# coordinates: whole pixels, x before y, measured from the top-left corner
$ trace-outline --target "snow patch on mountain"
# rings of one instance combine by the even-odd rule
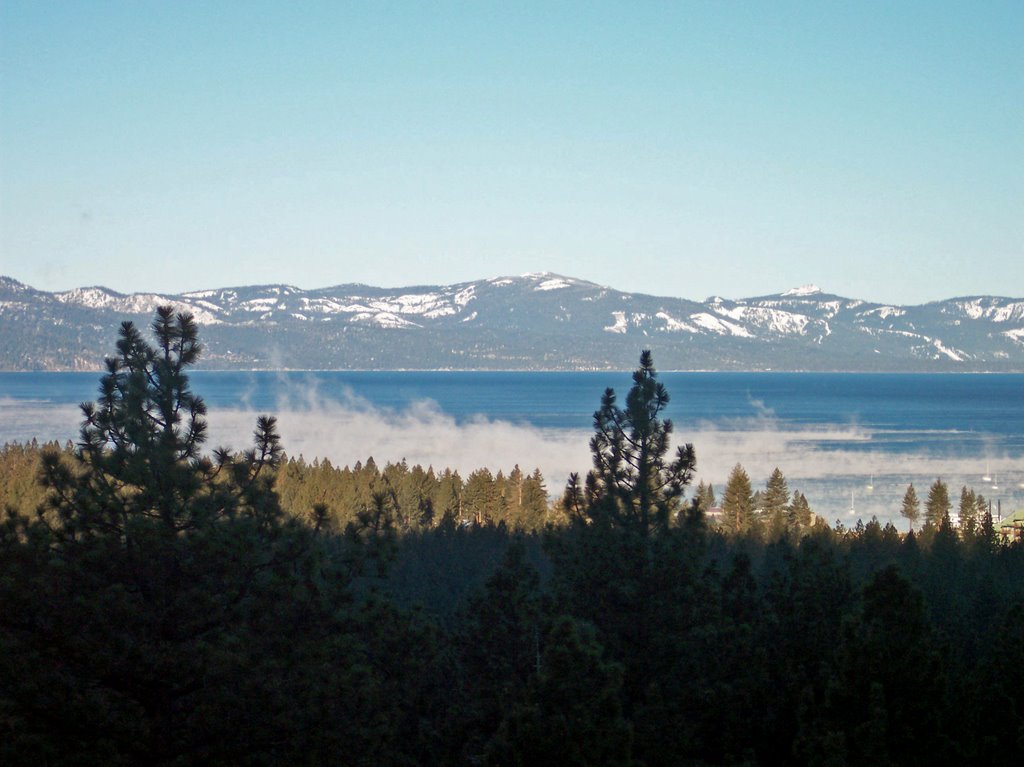
[[[78,288],[55,294],[55,299],[62,303],[76,305],[92,309],[104,309],[128,313],[146,313],[155,311],[156,307],[164,304],[173,303],[160,295],[152,294],[134,294],[127,296],[111,292],[101,288],[90,287],[86,288]]]
[[[697,328],[685,322],[679,320],[673,317],[666,312],[662,311],[655,314],[655,317],[662,320],[665,324],[664,330],[672,332],[676,332],[680,331],[694,333],[699,332]]]
[[[822,293],[822,291],[816,284],[807,284],[788,290],[780,294],[781,295],[787,297],[795,297],[816,295]]]
[[[571,287],[571,283],[567,280],[562,278],[552,278],[544,281],[534,287],[534,291],[546,291],[562,289]]]
[[[172,304],[176,311],[191,313],[197,323],[208,325],[223,324],[223,319],[216,314],[209,310],[191,305],[174,302]]]
[[[619,311],[615,311],[611,313],[614,321],[612,325],[603,327],[603,330],[606,332],[623,334],[627,332],[628,325],[625,312]]]
[[[729,335],[737,337],[750,338],[754,337],[751,333],[741,326],[704,312],[690,315],[690,319],[698,326],[714,333],[721,335]]]
[[[872,355],[866,369],[898,369],[908,359],[910,368],[1005,369],[1024,352],[1024,300],[992,296],[968,296],[917,306],[885,305],[825,294],[812,285],[779,294],[736,300],[713,296],[702,303],[678,298],[626,293],[546,271],[522,277],[502,277],[458,284],[388,289],[351,283],[306,292],[287,285],[263,285],[193,291],[176,295],[143,294],[125,295],[97,286],[54,294],[0,278],[0,311],[4,318],[55,328],[63,324],[107,330],[130,316],[141,328],[148,325],[157,306],[167,304],[193,314],[201,325],[235,326],[240,332],[229,336],[232,350],[257,328],[292,327],[301,350],[289,365],[346,364],[354,340],[387,349],[384,333],[430,328],[422,343],[430,347],[436,337],[468,351],[459,352],[488,368],[494,360],[545,367],[543,353],[560,333],[574,340],[598,332],[605,348],[594,352],[596,360],[616,359],[618,345],[628,345],[648,335],[663,354],[679,353],[681,333],[701,365],[736,365],[749,358],[751,366],[801,367],[808,358],[815,367],[835,364],[846,366],[858,355]],[[451,350],[402,351],[402,366],[449,366]],[[340,328],[351,323],[367,329],[350,337],[313,329],[329,322]],[[266,365],[254,340],[240,364]],[[219,361],[226,339],[210,334],[211,352]],[[74,365],[74,357],[55,363],[49,350],[35,365]],[[0,344],[0,361],[9,366],[25,365],[21,358],[3,357]],[[505,318],[530,317],[527,326],[510,325]],[[721,347],[722,336],[743,342]],[[81,342],[69,335],[62,347]],[[378,336],[366,335],[372,327]]]
[[[981,305],[981,299],[976,299],[972,301],[965,301],[957,302],[953,305],[965,314],[972,319],[979,319],[984,316],[985,310]]]
[[[1002,322],[1019,321],[1024,320],[1024,302],[1013,302],[1000,307],[994,307],[987,313],[994,322]]]
[[[864,326],[858,326],[859,330],[873,336],[888,335],[896,335],[916,339],[923,340],[930,343],[932,339],[919,333],[893,328],[876,328]]]
[[[239,304],[239,310],[250,312],[262,312],[271,307],[277,306],[278,302],[278,298],[265,297],[263,298],[257,298],[244,301]]]
[[[750,324],[781,335],[806,335],[807,327],[811,320],[806,315],[760,306],[737,306],[732,308],[716,305],[714,311],[733,320]]]
[[[476,287],[475,285],[471,285],[456,293],[453,300],[459,306],[464,308],[467,304],[475,298]]]
[[[375,309],[400,315],[422,315],[428,317],[434,317],[445,316],[456,313],[455,308],[441,295],[434,293],[424,294],[404,294],[391,298],[370,300],[369,304]]]
[[[159,306],[170,305],[175,311],[191,314],[197,322],[204,324],[218,324],[223,321],[214,313],[218,308],[213,305],[198,305],[191,302],[184,302],[156,294],[139,294],[123,295],[101,288],[91,287],[76,289],[54,294],[54,298],[60,303],[79,306],[90,309],[111,311],[126,314],[153,314]]]
[[[940,339],[932,339],[933,346],[942,354],[954,361],[959,362],[964,361],[964,353],[960,350],[950,348],[945,346]]]
[[[880,319],[884,320],[893,317],[903,317],[907,312],[902,308],[891,306],[882,306],[862,312],[862,316],[876,316]]]
[[[1001,299],[990,297],[980,297],[967,300],[961,300],[954,302],[942,311],[959,311],[969,318],[977,320],[983,318],[995,322],[1010,322],[1024,320],[1024,302],[1018,301],[1012,301],[1004,304]]]
[[[0,288],[12,292],[27,292],[30,287],[14,279],[6,276],[0,275]]]
[[[352,321],[367,324],[372,324],[384,328],[412,328],[421,326],[394,313],[385,311],[373,313],[367,312],[360,313],[353,316]]]

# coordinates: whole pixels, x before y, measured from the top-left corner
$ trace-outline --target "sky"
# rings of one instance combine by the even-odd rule
[[[313,288],[356,282],[385,286],[443,284],[543,270],[578,277],[628,291],[690,298],[759,296],[811,282],[843,296],[906,304],[974,293],[1024,297],[1024,2],[1019,2],[514,2],[64,2],[0,0],[0,273],[47,291],[99,284],[123,292],[165,293],[267,282]]]

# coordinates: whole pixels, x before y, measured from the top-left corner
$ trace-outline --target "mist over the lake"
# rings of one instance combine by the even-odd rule
[[[775,466],[783,471],[791,489],[805,493],[814,511],[829,520],[841,519],[846,525],[873,516],[902,525],[898,508],[907,484],[913,481],[920,494],[937,478],[942,478],[955,494],[965,484],[1011,511],[1024,501],[1024,471],[1020,455],[1005,454],[998,446],[978,456],[916,451],[895,453],[872,449],[872,431],[858,425],[800,426],[784,423],[764,403],[754,402],[758,415],[676,425],[672,446],[693,442],[697,455],[696,482],[711,482],[720,497],[730,470],[739,462],[747,470],[756,489],[762,487]],[[278,398],[278,406],[261,411],[243,402],[239,407],[210,407],[208,449],[220,446],[242,449],[250,445],[256,417],[265,412],[277,416],[282,443],[288,456],[327,460],[338,466],[351,466],[372,456],[378,465],[405,460],[410,464],[457,470],[463,477],[478,468],[507,472],[517,465],[526,470],[541,469],[550,495],[558,496],[571,472],[585,473],[590,467],[589,429],[541,428],[524,422],[476,415],[458,420],[427,398],[399,408],[381,407],[348,390],[339,399],[322,396],[313,386],[288,386]],[[0,398],[0,441],[57,440],[75,440],[82,415],[76,405]],[[957,435],[935,434],[947,440]]]

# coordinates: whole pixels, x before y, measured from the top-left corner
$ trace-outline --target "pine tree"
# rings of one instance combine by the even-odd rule
[[[982,494],[978,493],[976,495],[976,514],[978,521],[983,517],[985,513],[990,511],[989,502]]]
[[[538,468],[528,477],[524,477],[522,481],[521,500],[519,515],[516,521],[516,526],[523,529],[534,531],[542,529],[548,520],[548,495],[543,476]]]
[[[925,506],[925,526],[931,528],[938,528],[944,516],[948,515],[952,508],[948,493],[948,488],[941,479],[937,479],[931,486]]]
[[[987,506],[981,516],[979,527],[979,537],[984,549],[990,551],[994,549],[997,543],[996,530],[991,511],[991,506]]]
[[[716,500],[713,485],[706,483],[702,480],[698,485],[695,494],[695,502],[700,511],[706,513],[708,510],[716,505]]]
[[[942,741],[935,736],[941,731],[945,684],[944,671],[922,594],[891,565],[877,573],[863,591],[862,607],[857,620],[849,624],[842,648],[839,679],[831,704],[836,718],[844,722],[849,736],[847,743],[853,753],[849,763],[934,764],[943,751]],[[875,737],[863,738],[863,724],[874,720],[883,726]]]
[[[52,530],[63,542],[91,536],[116,534],[129,547],[134,533],[145,530],[168,536],[199,531],[223,518],[244,513],[277,515],[276,497],[269,493],[269,471],[279,462],[282,453],[273,417],[258,418],[255,448],[237,457],[222,449],[214,450],[215,462],[200,453],[206,438],[205,403],[190,390],[186,369],[197,361],[201,349],[192,315],[174,313],[170,307],[161,307],[152,326],[158,345],[152,348],[130,321],[122,324],[117,356],[107,359],[107,373],[101,380],[99,401],[82,405],[83,419],[74,471],[50,453],[44,461],[43,483],[51,492],[51,503],[60,521]]]
[[[22,747],[52,743],[35,763],[79,763],[85,753],[104,763],[244,763],[272,750],[291,762],[281,744],[301,740],[299,733],[317,732],[313,739],[323,745],[333,734],[316,728],[320,704],[348,704],[327,688],[360,687],[339,649],[349,641],[340,625],[341,607],[348,601],[347,579],[324,560],[314,532],[284,515],[272,486],[272,471],[282,455],[272,417],[258,419],[254,448],[238,455],[219,448],[210,459],[200,451],[206,437],[205,404],[190,390],[187,369],[201,353],[192,317],[161,306],[153,326],[157,345],[151,346],[131,323],[122,324],[116,355],[108,360],[97,403],[84,405],[81,438],[71,462],[54,453],[45,457],[42,478],[50,493],[49,510],[34,520],[14,520],[23,533],[3,545],[17,543],[19,571],[5,570],[0,584],[21,583],[18,594],[2,587],[3,603],[18,602],[17,626],[0,616],[4,698],[19,701],[17,734]],[[300,693],[319,703],[316,707],[295,705]]]
[[[776,538],[783,534],[786,526],[786,510],[790,502],[790,497],[787,483],[784,476],[777,466],[768,479],[765,491],[762,496],[762,507],[767,518],[771,537]]]
[[[920,516],[920,503],[912,482],[908,487],[903,499],[901,509],[901,515],[908,520],[910,526],[910,530],[913,531],[914,524],[917,522]]]
[[[736,464],[729,475],[723,497],[722,505],[726,527],[732,532],[738,534],[747,532],[753,524],[754,500],[751,483],[749,476],[740,464]]]
[[[623,669],[621,665],[605,659],[593,626],[568,616],[559,616],[545,638],[545,646],[537,677],[533,680],[524,703],[511,709],[488,748],[488,763],[516,765],[603,765],[622,767],[633,764],[631,727],[623,715],[621,702]]]
[[[494,476],[486,467],[473,471],[467,478],[463,493],[464,514],[477,524],[496,523],[499,510],[499,499]]]
[[[669,403],[669,395],[657,378],[650,351],[643,351],[640,366],[633,374],[633,385],[627,395],[625,409],[618,407],[614,390],[607,388],[594,415],[594,434],[590,443],[594,465],[581,489],[577,475],[571,475],[562,504],[575,517],[603,518],[613,525],[637,532],[645,537],[655,530],[666,528],[679,508],[679,503],[697,465],[692,444],[679,445],[672,462],[665,461],[674,424],[660,416]]]
[[[958,513],[959,518],[958,520],[960,529],[963,535],[967,538],[973,537],[977,526],[977,497],[973,489],[968,489],[965,485],[962,488]]]
[[[496,732],[503,716],[523,699],[528,683],[537,673],[544,619],[539,575],[527,560],[525,547],[521,540],[514,540],[506,551],[502,564],[487,581],[482,592],[470,601],[461,627],[459,642],[464,681],[470,703],[467,719],[470,740],[486,741]]]
[[[812,512],[808,501],[803,493],[799,492],[794,492],[791,503],[788,510],[788,523],[791,530],[806,530],[811,526]]]
[[[438,480],[432,505],[436,516],[440,518],[441,522],[449,524],[458,524],[462,522],[463,512],[463,482],[458,473],[446,468]]]

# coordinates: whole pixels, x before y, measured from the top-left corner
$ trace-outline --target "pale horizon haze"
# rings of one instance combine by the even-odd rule
[[[909,305],[964,294],[1024,295],[1024,2],[680,3],[20,2],[0,3],[0,272],[45,291],[99,284],[123,292],[178,292],[244,284],[287,283],[308,289],[357,282],[389,287],[447,283],[549,270],[629,291],[694,299],[762,295],[813,282],[830,293]]]

